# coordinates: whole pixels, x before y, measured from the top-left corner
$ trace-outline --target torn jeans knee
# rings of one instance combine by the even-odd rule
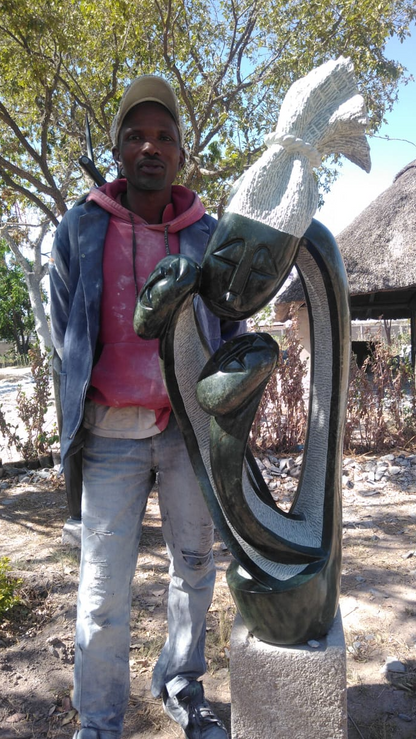
[[[182,555],[186,564],[193,569],[199,570],[203,570],[210,567],[211,563],[213,559],[212,551],[211,549],[204,553],[195,552],[187,550],[182,550]]]

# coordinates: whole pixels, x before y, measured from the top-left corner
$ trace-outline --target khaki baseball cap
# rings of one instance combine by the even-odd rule
[[[117,146],[120,130],[125,117],[129,111],[139,103],[148,102],[156,102],[164,106],[169,111],[178,127],[181,147],[183,144],[183,126],[179,109],[179,103],[172,87],[162,78],[155,75],[144,75],[135,79],[126,89],[121,100],[119,109],[113,121],[110,132],[113,145]]]

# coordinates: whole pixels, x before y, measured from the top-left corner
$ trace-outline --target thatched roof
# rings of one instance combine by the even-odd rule
[[[386,317],[407,317],[407,315],[400,316],[399,312],[408,312],[408,307],[416,295],[416,159],[402,169],[396,176],[392,185],[378,197],[346,228],[336,238],[346,267],[350,288],[353,317],[377,317],[382,314]],[[300,282],[297,278],[278,298],[276,303],[278,320],[284,320],[287,312],[287,304],[291,302],[303,302],[304,298]]]

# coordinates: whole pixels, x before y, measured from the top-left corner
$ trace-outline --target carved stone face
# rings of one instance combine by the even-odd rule
[[[200,267],[191,259],[182,255],[171,255],[161,260],[149,277],[142,289],[136,304],[133,321],[133,326],[136,333],[143,338],[148,339],[160,337],[166,329],[173,313],[188,295],[196,292],[200,277]]]
[[[205,366],[198,380],[197,389],[197,399],[202,408],[208,413],[215,415],[236,414],[237,410],[246,404],[248,400],[258,389],[261,384],[270,377],[276,366],[279,352],[277,344],[270,335],[263,333],[249,333],[231,340],[218,349]]]
[[[203,261],[200,294],[210,309],[219,317],[239,320],[249,317],[269,302],[281,286],[296,258],[299,239],[253,220],[234,214],[226,214],[220,221],[216,230],[211,238]]]

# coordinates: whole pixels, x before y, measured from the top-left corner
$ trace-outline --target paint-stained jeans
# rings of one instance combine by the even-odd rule
[[[159,696],[165,684],[170,695],[175,695],[192,679],[202,676],[205,671],[205,618],[212,599],[215,577],[215,568],[212,551],[213,525],[192,469],[182,437],[172,416],[167,429],[159,435],[142,440],[108,439],[88,433],[83,453],[82,546],[76,634],[74,705],[79,712],[82,727],[96,728],[103,737],[120,737],[129,695],[129,661],[131,584],[135,571],[142,525],[147,499],[158,471],[159,499],[163,533],[170,561],[170,578],[168,605],[168,637],[153,674],[152,694]]]

